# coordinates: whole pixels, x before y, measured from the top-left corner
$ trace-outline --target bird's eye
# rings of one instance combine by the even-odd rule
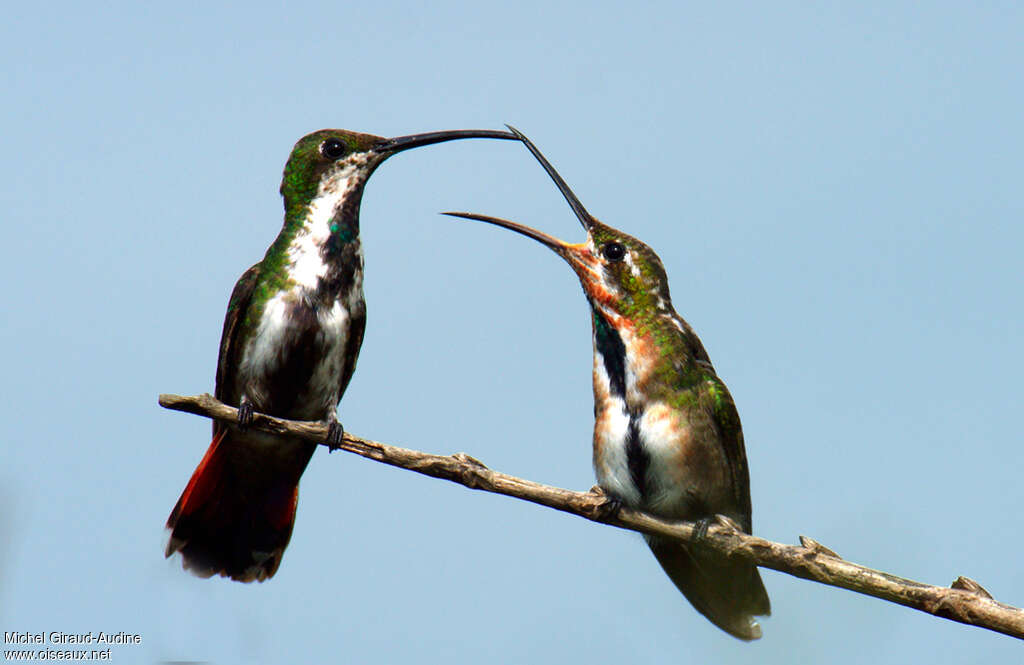
[[[602,248],[602,254],[607,260],[615,262],[620,261],[625,257],[626,249],[621,243],[615,242],[607,242]]]
[[[348,149],[346,144],[340,140],[335,138],[329,138],[322,143],[320,147],[321,154],[326,158],[334,160],[338,159],[345,155]]]

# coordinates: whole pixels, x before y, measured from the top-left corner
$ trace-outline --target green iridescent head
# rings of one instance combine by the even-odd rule
[[[374,154],[374,146],[381,144],[385,139],[377,136],[335,129],[323,129],[304,136],[296,143],[285,166],[280,191],[285,200],[286,209],[296,205],[301,206],[309,203],[316,195],[322,182],[328,174],[341,169],[346,162],[352,162],[354,157],[362,157],[367,167],[367,178],[375,167],[385,160],[388,154]],[[369,159],[372,154],[377,159]]]
[[[322,183],[340,171],[355,168],[360,179],[365,182],[374,169],[390,156],[409,149],[446,141],[468,138],[491,138],[516,140],[516,136],[508,132],[488,130],[459,130],[435,132],[389,138],[338,129],[324,129],[306,135],[296,143],[285,167],[280,191],[284,198],[286,210],[296,206],[306,206],[316,195]]]

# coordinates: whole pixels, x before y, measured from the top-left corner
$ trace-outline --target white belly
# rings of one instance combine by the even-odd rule
[[[244,353],[241,365],[241,387],[254,404],[266,404],[271,401],[269,393],[281,387],[274,385],[275,376],[290,374],[288,364],[308,363],[310,358],[316,358],[303,384],[289,386],[297,395],[296,403],[298,408],[287,414],[290,418],[321,420],[332,414],[340,398],[340,384],[347,362],[355,361],[345,357],[351,322],[350,314],[345,302],[338,298],[329,308],[315,309],[315,321],[296,321],[294,314],[295,304],[300,297],[300,288],[279,294],[266,303],[259,324]],[[313,314],[307,305],[303,305],[308,313]]]
[[[613,398],[605,401],[605,407],[596,414],[594,437],[594,456],[593,463],[598,484],[609,494],[618,498],[631,507],[640,508],[642,504],[642,497],[632,478],[630,470],[627,449],[627,442],[629,434],[630,419],[622,399]]]
[[[598,482],[605,491],[617,497],[629,506],[668,517],[689,518],[708,509],[725,510],[728,498],[721,495],[721,488],[729,488],[724,459],[718,460],[719,452],[713,442],[695,440],[689,425],[677,411],[657,401],[641,411],[634,411],[631,418],[623,399],[611,398],[603,401],[595,422],[594,466]]]

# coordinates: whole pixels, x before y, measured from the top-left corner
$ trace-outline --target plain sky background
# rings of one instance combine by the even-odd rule
[[[162,556],[165,519],[209,441],[209,421],[157,407],[158,392],[211,392],[222,319],[232,284],[270,245],[281,225],[280,174],[293,142],[310,131],[333,126],[389,136],[442,129],[519,127],[537,143],[596,216],[648,242],[666,263],[676,307],[697,331],[740,407],[750,461],[755,533],[787,543],[806,533],[855,562],[943,586],[962,574],[975,578],[1003,602],[1024,606],[1021,380],[1024,129],[1024,14],[1016,3],[398,3],[20,3],[7,7],[0,31],[3,84],[0,178],[4,223],[0,501],[0,630],[140,632],[144,644],[114,649],[114,662],[201,661],[215,663],[1009,663],[1024,655],[1018,640],[771,571],[762,571],[774,607],[759,643],[736,642],[699,616],[665,578],[639,536],[342,454],[318,451],[304,477],[295,532],[277,577],[261,585],[195,579]],[[575,276],[551,251],[505,230],[437,216],[452,208],[510,217],[575,242],[583,231],[528,151],[513,142],[463,141],[405,153],[384,164],[368,185],[362,208],[369,324],[358,370],[341,405],[340,419],[352,433],[435,453],[464,451],[501,471],[577,490],[591,487],[591,341],[587,307]]]

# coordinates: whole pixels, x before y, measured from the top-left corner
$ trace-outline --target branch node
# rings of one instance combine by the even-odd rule
[[[477,459],[463,452],[459,452],[450,456],[460,463],[483,469],[489,468],[483,463]]]
[[[804,548],[817,555],[825,556],[837,559],[841,559],[843,558],[834,551],[809,537],[801,535],[799,537],[801,544]]]
[[[964,576],[960,576],[951,584],[951,588],[962,590],[974,593],[990,599],[993,598],[991,594],[976,581],[970,578]]]
[[[486,467],[460,462],[458,467],[454,471],[459,483],[470,489],[478,490],[481,489],[487,490],[492,488],[493,484],[486,475],[491,473]]]

